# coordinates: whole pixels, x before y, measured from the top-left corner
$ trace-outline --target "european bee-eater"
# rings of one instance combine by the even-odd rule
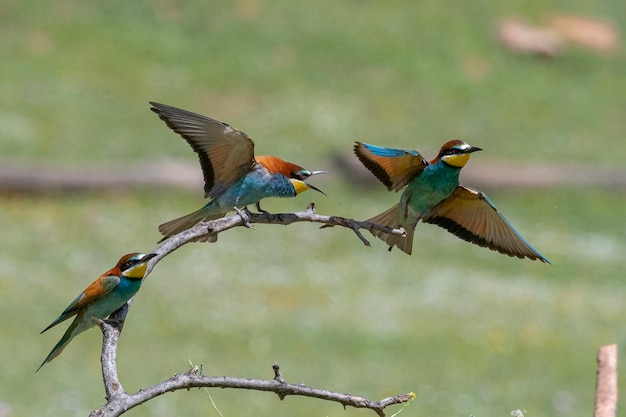
[[[136,294],[141,285],[149,260],[156,256],[156,254],[146,254],[133,253],[122,256],[115,267],[100,276],[91,284],[62,312],[60,316],[41,332],[42,333],[73,316],[77,316],[59,341],[40,366],[37,371],[46,363],[51,361],[61,353],[74,337],[96,325],[96,319],[104,319],[121,307]]]
[[[293,197],[309,189],[320,190],[303,181],[312,176],[326,171],[311,171],[273,156],[254,156],[254,143],[249,136],[227,124],[201,115],[163,104],[150,102],[153,111],[175,132],[184,138],[198,155],[205,183],[205,198],[211,199],[207,204],[195,212],[160,225],[159,230],[166,238],[190,228],[201,221],[206,221],[222,217],[235,207],[241,208],[253,204],[259,205],[260,200],[267,197]],[[197,239],[197,241],[216,241],[216,236]]]
[[[398,191],[406,186],[399,203],[386,211],[370,219],[371,222],[395,228],[402,226],[406,231],[406,237],[392,235],[377,231],[372,233],[389,244],[389,250],[396,246],[406,253],[411,254],[415,227],[419,221],[439,225],[460,238],[472,243],[508,255],[551,263],[536,250],[516,231],[484,193],[459,183],[459,173],[469,160],[471,153],[482,150],[459,140],[450,140],[442,146],[436,158],[429,163],[417,151],[386,148],[358,142],[354,145],[354,152],[361,162],[390,190]]]

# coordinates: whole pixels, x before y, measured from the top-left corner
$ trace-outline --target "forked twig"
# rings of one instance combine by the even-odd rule
[[[292,384],[285,382],[278,364],[273,365],[274,379],[262,380],[227,377],[204,376],[201,367],[193,366],[190,370],[132,394],[127,394],[119,380],[117,372],[116,355],[118,340],[132,300],[111,315],[107,321],[99,321],[98,323],[103,332],[103,340],[101,360],[107,402],[99,409],[92,412],[90,416],[111,417],[120,415],[132,408],[165,393],[183,389],[202,387],[212,387],[253,390],[274,392],[281,400],[290,395],[311,397],[340,403],[345,407],[365,408],[373,410],[381,417],[385,417],[384,408],[394,404],[407,403],[415,398],[415,394],[411,393],[398,395],[377,401],[372,401],[362,397],[337,393],[300,384]],[[366,238],[361,234],[360,229],[379,230],[392,234],[405,235],[404,229],[394,229],[369,222],[365,222],[336,216],[324,216],[316,213],[314,204],[312,202],[303,212],[272,214],[265,212],[253,213],[246,209],[236,209],[236,214],[211,221],[201,223],[168,239],[152,252],[158,255],[152,259],[144,276],[144,280],[157,263],[166,256],[180,247],[201,237],[212,236],[238,226],[254,228],[253,223],[287,225],[298,222],[309,222],[322,223],[324,227],[342,226],[351,229],[366,246],[370,245]]]
[[[381,417],[385,416],[384,409],[392,405],[407,403],[415,398],[415,393],[400,394],[377,401],[373,401],[359,396],[338,393],[312,387],[302,384],[292,384],[285,382],[278,363],[273,365],[274,379],[263,380],[238,378],[223,376],[205,376],[201,366],[194,366],[187,372],[179,374],[133,394],[126,393],[118,378],[115,361],[117,345],[121,328],[119,324],[123,321],[128,309],[123,308],[115,312],[116,316],[106,321],[100,321],[100,326],[103,332],[102,366],[107,402],[101,408],[91,412],[89,417],[116,417],[135,407],[163,394],[183,389],[196,388],[226,388],[274,392],[281,400],[290,395],[310,397],[339,403],[345,407],[363,408],[373,410]]]

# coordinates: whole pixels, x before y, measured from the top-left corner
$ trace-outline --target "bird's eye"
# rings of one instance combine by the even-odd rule
[[[128,260],[122,264],[121,269],[123,271],[127,270],[131,268],[136,264],[136,260]]]

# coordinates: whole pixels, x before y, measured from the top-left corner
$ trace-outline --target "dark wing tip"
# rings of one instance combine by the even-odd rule
[[[185,137],[184,132],[179,131],[178,126],[171,122],[170,117],[175,115],[172,110],[180,110],[173,107],[166,105],[154,102],[148,102],[153,106],[149,109],[153,112],[158,115],[159,118],[166,123],[169,128]]]
[[[203,116],[167,105],[156,102],[148,101],[151,106],[150,110],[156,114],[171,130],[178,134],[190,145],[192,149],[198,156],[201,168],[203,172],[205,197],[208,197],[215,184],[215,175],[212,162],[204,149],[196,141],[193,135],[183,126],[187,122],[183,116],[183,123],[176,119],[180,119],[181,113],[187,117],[195,117],[204,119],[208,119]],[[225,125],[221,122],[215,121],[214,122]]]
[[[423,219],[424,222],[438,225],[461,239],[476,245],[490,249],[511,257],[516,257],[522,259],[527,258],[531,260],[539,260],[545,263],[552,264],[549,260],[530,248],[527,251],[523,252],[514,251],[500,246],[471,231],[449,218],[438,216]]]
[[[150,110],[158,114],[162,112],[166,107],[170,107],[169,106],[156,102],[150,101],[149,104],[151,105]]]

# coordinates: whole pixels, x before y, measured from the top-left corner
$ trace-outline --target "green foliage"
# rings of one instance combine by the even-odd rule
[[[553,61],[510,55],[492,39],[498,17],[518,13],[537,21],[560,6],[539,1],[475,2],[298,2],[241,0],[237,2],[113,1],[99,2],[56,2],[7,1],[0,8],[0,154],[9,157],[82,165],[174,157],[195,160],[187,146],[164,127],[147,108],[151,99],[217,117],[253,136],[258,153],[275,153],[318,170],[329,153],[349,148],[354,139],[433,152],[445,139],[460,136],[495,158],[623,167],[626,145],[622,138],[626,86],[624,54],[603,58],[575,48]],[[413,257],[387,250],[379,240],[366,249],[348,230],[304,224],[228,231],[215,244],[187,245],[164,260],[150,276],[132,306],[118,352],[121,380],[131,392],[202,362],[207,374],[271,378],[271,363],[280,362],[286,379],[375,399],[413,390],[418,397],[402,415],[504,415],[516,407],[531,415],[589,416],[593,405],[596,348],[606,343],[624,343],[623,326],[624,194],[587,189],[485,191],[527,239],[554,262],[553,266],[510,258],[466,244],[433,225],[418,226]],[[122,194],[0,197],[0,226],[4,243],[0,266],[0,334],[0,400],[15,415],[84,415],[103,401],[98,358],[100,335],[96,329],[78,337],[61,356],[34,375],[34,371],[63,330],[37,335],[84,287],[126,252],[152,250],[158,239],[157,224],[200,207],[201,194],[141,189]],[[399,195],[353,188],[337,174],[315,180],[330,196],[306,193],[296,199],[268,201],[263,208],[272,211],[298,211],[314,198],[321,213],[366,219],[393,204]],[[338,405],[291,397],[282,402],[267,393],[209,391],[223,415],[367,415],[364,410],[342,410]],[[217,415],[206,393],[200,390],[166,395],[132,411],[128,416]],[[560,2],[565,11],[610,17],[624,23],[624,2]]]

